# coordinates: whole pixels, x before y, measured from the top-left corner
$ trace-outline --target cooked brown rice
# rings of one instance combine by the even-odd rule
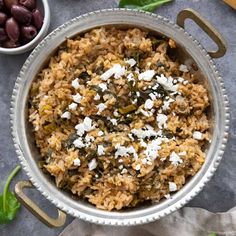
[[[157,202],[182,188],[188,178],[195,175],[204,163],[205,158],[204,147],[209,139],[209,122],[206,111],[209,105],[208,93],[204,86],[199,84],[186,65],[182,65],[168,53],[177,47],[173,40],[162,37],[150,35],[146,32],[136,28],[125,30],[114,28],[97,28],[73,39],[69,39],[60,47],[44,69],[39,72],[31,88],[29,103],[29,121],[33,124],[36,143],[42,157],[41,164],[43,168],[54,177],[57,187],[70,191],[82,199],[86,199],[98,208],[107,210],[120,209],[127,207],[133,207],[144,202]]]

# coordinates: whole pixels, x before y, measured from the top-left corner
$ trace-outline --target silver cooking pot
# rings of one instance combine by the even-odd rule
[[[158,15],[134,10],[114,9],[109,9],[86,14],[76,18],[64,24],[55,30],[42,41],[29,56],[22,68],[16,81],[12,97],[11,110],[11,118],[13,139],[18,157],[24,169],[29,177],[30,181],[21,181],[16,185],[15,190],[19,200],[36,216],[49,226],[59,227],[65,223],[66,213],[78,218],[95,223],[107,225],[134,225],[146,223],[153,221],[165,216],[182,207],[196,195],[210,179],[215,171],[222,157],[227,139],[229,124],[229,111],[228,102],[222,80],[211,58],[217,58],[223,56],[226,51],[226,46],[225,42],[218,32],[196,12],[190,9],[186,9],[180,12],[177,17],[177,25]],[[204,83],[209,92],[211,105],[210,115],[212,120],[211,135],[211,142],[207,148],[206,153],[206,159],[204,164],[197,174],[189,180],[181,190],[174,194],[171,199],[167,199],[155,204],[142,206],[127,210],[110,212],[98,209],[86,202],[81,200],[74,200],[69,193],[64,192],[56,187],[52,179],[48,176],[38,167],[39,153],[35,145],[32,130],[27,121],[28,117],[27,104],[29,90],[32,82],[36,75],[56,49],[68,38],[87,31],[93,28],[103,26],[116,26],[121,28],[138,27],[148,30],[155,34],[164,35],[174,39],[178,45],[178,55],[181,62],[193,68],[192,71],[198,78],[204,78]],[[184,23],[186,19],[191,19],[202,28],[218,46],[218,50],[214,52],[208,52],[188,33],[184,29]],[[34,186],[50,201],[58,208],[58,219],[53,219],[48,216],[30,199],[23,192],[23,188]]]

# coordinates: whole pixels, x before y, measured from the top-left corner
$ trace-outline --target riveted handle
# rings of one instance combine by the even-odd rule
[[[216,51],[212,51],[208,52],[211,57],[214,58],[218,58],[223,56],[225,55],[227,46],[226,47],[226,42],[219,32],[205,19],[197,12],[192,9],[190,9],[189,8],[181,11],[177,16],[177,23],[180,27],[184,28],[184,24],[186,19],[190,19],[194,21],[218,46],[218,50]]]
[[[66,213],[58,209],[58,215],[57,219],[52,218],[50,217],[38,206],[28,197],[24,194],[23,189],[26,188],[32,188],[34,187],[31,182],[27,180],[28,181],[19,181],[15,186],[15,193],[18,200],[35,216],[41,221],[45,224],[50,227],[60,227],[64,225],[66,220]]]

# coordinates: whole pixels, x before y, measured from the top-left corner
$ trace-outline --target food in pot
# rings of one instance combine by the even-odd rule
[[[164,198],[170,198],[172,194],[181,189],[189,178],[195,175],[204,163],[206,146],[210,139],[209,130],[209,121],[207,113],[209,106],[209,99],[207,90],[195,77],[187,66],[180,63],[176,54],[177,45],[173,40],[165,37],[153,35],[143,30],[136,28],[127,29],[107,28],[102,27],[78,36],[65,42],[50,59],[49,63],[38,73],[32,85],[29,98],[29,120],[32,124],[36,143],[42,156],[39,162],[40,166],[55,179],[57,187],[71,192],[80,199],[86,199],[98,208],[111,211],[134,206],[150,202],[158,202]]]
[[[43,24],[43,16],[41,12],[37,7],[36,0],[19,0],[21,1],[15,0],[2,0],[0,3],[0,47],[13,48],[26,44],[35,38],[40,30]]]

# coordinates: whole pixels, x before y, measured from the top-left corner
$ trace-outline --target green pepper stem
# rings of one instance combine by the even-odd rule
[[[13,177],[18,173],[21,168],[18,164],[10,174],[7,179],[6,183],[4,187],[3,196],[3,212],[6,212],[7,207],[7,203],[6,199],[7,197],[7,193],[9,189],[10,184]]]

